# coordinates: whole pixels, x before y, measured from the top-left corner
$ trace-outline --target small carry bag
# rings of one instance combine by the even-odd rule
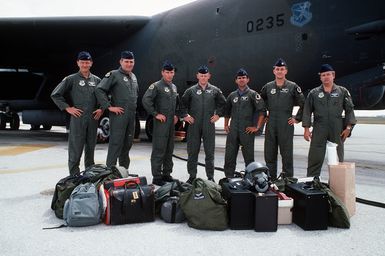
[[[158,188],[155,192],[155,208],[156,214],[160,213],[163,203],[167,201],[170,197],[175,197],[180,198],[180,194],[186,191],[191,189],[192,185],[188,183],[180,182],[179,180],[175,180],[172,182],[168,182],[164,185]]]
[[[180,198],[176,196],[172,196],[174,197],[170,197],[162,204],[160,213],[163,220],[168,223],[181,223],[186,219],[184,214],[180,206],[179,202]]]
[[[77,186],[72,192],[69,199],[66,200],[64,207],[63,214],[63,218],[66,224],[66,225],[76,227],[95,225],[101,222],[101,203],[99,198],[97,189],[93,183],[85,183]]]
[[[154,185],[146,185],[142,186],[138,184],[133,182],[134,183],[126,183],[124,187],[112,188],[109,191],[109,203],[107,207],[107,210],[109,214],[109,220],[105,222],[108,224],[115,225],[133,223],[149,222],[154,221],[155,217],[154,190]]]

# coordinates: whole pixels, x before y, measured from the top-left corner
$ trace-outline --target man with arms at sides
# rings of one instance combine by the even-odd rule
[[[270,176],[273,180],[277,178],[277,163],[278,147],[282,158],[282,171],[286,177],[293,177],[294,172],[293,167],[293,147],[294,125],[295,124],[302,121],[303,106],[305,99],[301,89],[297,84],[286,79],[286,75],[288,71],[286,63],[283,59],[279,58],[273,66],[273,73],[276,79],[264,85],[261,91],[261,96],[264,101],[268,112],[266,129],[265,132],[264,153],[266,165],[269,169]],[[293,108],[296,105],[300,106],[295,117],[292,116]]]
[[[333,67],[328,64],[322,65],[319,73],[322,84],[310,91],[306,99],[304,108],[302,124],[304,128],[304,138],[307,142],[311,140],[308,157],[308,161],[307,176],[320,176],[322,165],[325,157],[326,145],[327,141],[338,144],[337,151],[340,163],[344,161],[344,140],[350,135],[352,127],[356,124],[356,120],[354,112],[354,107],[350,93],[347,89],[334,83],[335,73]],[[345,110],[345,120],[344,122],[342,114]],[[314,119],[313,123],[311,123],[311,117],[313,113]],[[313,126],[313,130],[309,131],[311,126]]]
[[[214,182],[214,162],[215,140],[215,123],[223,114],[225,104],[226,100],[221,90],[217,87],[209,83],[211,75],[207,66],[200,66],[196,75],[198,83],[187,89],[181,98],[184,120],[185,122],[189,123],[187,134],[187,150],[188,154],[187,169],[190,176],[187,182],[192,183],[197,174],[197,164],[202,139],[203,141],[205,156],[205,165],[207,178]]]
[[[177,88],[172,81],[175,74],[175,66],[170,62],[165,60],[161,71],[162,79],[150,85],[144,95],[142,100],[143,106],[149,115],[153,115],[153,131],[152,144],[151,167],[153,178],[152,183],[156,185],[161,186],[168,182],[174,181],[171,175],[173,167],[172,157],[174,146],[174,142],[175,124],[177,123],[178,119],[176,112],[178,105],[178,97]]]

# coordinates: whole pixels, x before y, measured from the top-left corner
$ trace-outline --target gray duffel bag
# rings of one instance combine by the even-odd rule
[[[164,221],[168,223],[180,223],[184,221],[185,220],[185,216],[180,206],[179,201],[179,197],[174,196],[169,198],[162,204],[161,209],[161,216]]]

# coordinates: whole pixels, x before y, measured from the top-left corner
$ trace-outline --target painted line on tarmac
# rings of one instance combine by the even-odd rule
[[[0,169],[0,175],[7,174],[11,174],[27,172],[42,171],[52,170],[63,169],[67,170],[68,168],[67,164],[60,164],[56,165],[52,165],[40,166],[23,168],[11,169]],[[131,157],[131,161],[134,160],[148,160],[148,157],[140,156],[136,156],[138,157]],[[97,162],[94,164],[105,164],[102,162]],[[0,155],[1,157],[1,153],[0,151]],[[0,168],[2,168],[1,165]]]
[[[0,175],[5,174],[12,174],[26,172],[42,171],[47,170],[55,170],[59,168],[68,168],[67,165],[61,164],[63,165],[54,165],[40,166],[24,168],[12,169],[4,170],[0,170]]]
[[[0,156],[13,156],[25,153],[31,152],[42,149],[48,148],[53,146],[55,145],[43,144],[26,144],[24,145],[16,146],[4,147],[0,147]]]

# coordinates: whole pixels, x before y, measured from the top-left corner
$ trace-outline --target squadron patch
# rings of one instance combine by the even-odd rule
[[[112,72],[109,72],[105,74],[105,77],[108,78],[110,77],[111,73]]]
[[[298,93],[302,93],[302,91],[300,87],[298,85],[297,90]]]
[[[84,80],[80,80],[79,83],[80,86],[85,86],[85,81]]]
[[[238,97],[235,97],[233,100],[234,103],[237,103],[238,101]]]
[[[324,97],[324,93],[322,92],[321,91],[318,95],[319,98],[323,98]]]
[[[151,84],[148,89],[152,90],[156,87],[155,86],[154,84]]]
[[[164,91],[168,93],[169,91],[170,93],[170,89],[166,87],[165,87]]]
[[[291,9],[292,13],[292,16],[290,17],[290,21],[293,25],[298,27],[302,27],[308,23],[312,20],[312,14],[310,10],[311,5],[311,1],[305,1],[303,2],[297,3],[292,5]]]
[[[256,94],[256,100],[259,100],[257,101],[261,100],[261,96],[257,93]]]
[[[276,89],[274,88],[272,89],[271,89],[270,93],[274,95],[275,93],[276,95]]]
[[[202,94],[202,90],[197,90],[196,94],[197,92],[197,95],[201,95]]]
[[[123,80],[126,82],[128,82],[128,78],[125,76],[124,75]]]

